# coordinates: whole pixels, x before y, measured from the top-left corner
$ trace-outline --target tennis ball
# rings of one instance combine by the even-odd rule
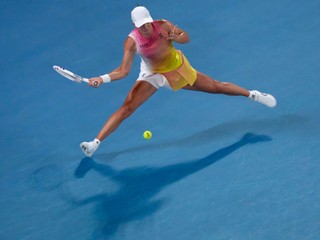
[[[152,137],[152,132],[150,131],[146,131],[143,133],[143,137],[148,140],[149,139]]]

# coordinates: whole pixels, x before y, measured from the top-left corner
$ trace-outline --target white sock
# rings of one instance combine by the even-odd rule
[[[250,92],[249,90],[249,94],[248,98],[253,99],[251,100],[255,100],[256,96],[256,94],[255,92],[254,94],[255,90],[251,90]]]
[[[101,142],[99,139],[96,138],[92,141],[98,146],[99,146]]]

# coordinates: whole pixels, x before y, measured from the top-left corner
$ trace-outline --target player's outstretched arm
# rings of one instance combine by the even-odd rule
[[[103,75],[99,77],[90,78],[89,81],[89,85],[95,87],[99,87],[102,83],[106,83],[112,81],[119,80],[127,76],[129,73],[131,69],[136,49],[134,40],[130,37],[127,37],[127,38],[124,44],[124,53],[121,65],[110,73]]]

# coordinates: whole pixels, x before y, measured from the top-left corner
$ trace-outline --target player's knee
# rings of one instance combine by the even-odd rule
[[[120,109],[119,116],[121,120],[123,120],[129,117],[135,110],[130,104],[124,104]]]
[[[226,82],[220,82],[216,81],[215,84],[215,89],[216,93],[225,93],[226,91],[226,90],[228,83]]]

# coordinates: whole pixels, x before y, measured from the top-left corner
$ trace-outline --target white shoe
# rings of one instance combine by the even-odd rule
[[[91,157],[93,154],[98,148],[100,144],[100,140],[96,138],[92,141],[88,142],[82,142],[80,145],[80,147],[85,155],[89,157]]]
[[[250,90],[250,94],[249,98],[253,100],[263,104],[267,106],[272,108],[276,106],[277,105],[277,101],[276,100],[272,95],[264,93],[262,93],[256,90],[252,90],[251,92]]]

